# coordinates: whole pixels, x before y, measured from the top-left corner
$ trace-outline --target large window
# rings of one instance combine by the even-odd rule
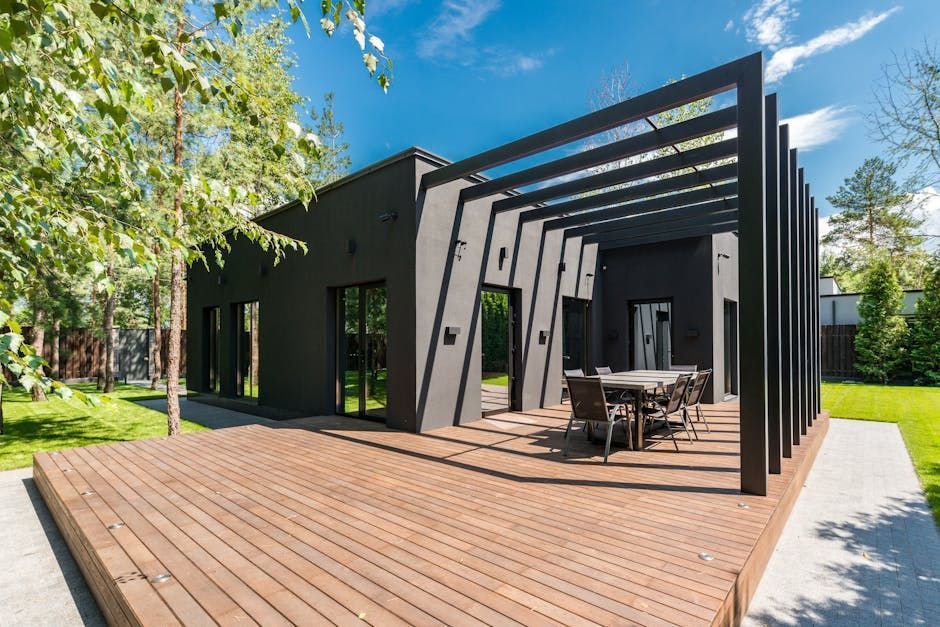
[[[203,310],[203,324],[204,352],[203,356],[204,372],[203,389],[216,394],[220,392],[219,358],[220,352],[221,324],[219,307],[208,307]]]
[[[254,301],[239,304],[235,306],[235,321],[237,344],[235,353],[236,361],[235,395],[239,397],[254,399],[259,399],[259,303]]]
[[[388,402],[388,385],[387,355],[388,345],[387,322],[387,293],[384,284],[346,287],[337,290],[337,350],[339,385],[338,412],[349,415],[382,418],[386,417]]]

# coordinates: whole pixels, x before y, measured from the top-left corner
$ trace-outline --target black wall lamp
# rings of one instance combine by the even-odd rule
[[[389,211],[391,212],[386,212],[379,215],[378,217],[381,222],[386,222],[393,221],[397,220],[398,216],[399,215],[397,211]]]

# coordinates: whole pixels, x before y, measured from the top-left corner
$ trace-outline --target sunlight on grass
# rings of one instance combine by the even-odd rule
[[[481,384],[508,387],[509,385],[509,378],[507,373],[484,373]]]
[[[129,401],[164,397],[165,393],[138,386],[118,384],[113,393],[100,396],[100,405],[96,406],[75,399],[65,400],[52,396],[47,402],[32,402],[28,393],[22,390],[3,387],[3,403],[5,432],[0,438],[0,470],[30,466],[33,452],[56,450],[103,443],[144,439],[165,436],[167,428],[166,415]],[[182,421],[183,432],[203,431],[207,428],[188,421]],[[71,387],[89,394],[96,394],[95,384],[76,384]]]
[[[912,458],[938,525],[940,525],[940,387],[889,386],[847,383],[833,383],[823,382],[822,387],[822,404],[832,417],[891,422],[898,423],[903,438]]]

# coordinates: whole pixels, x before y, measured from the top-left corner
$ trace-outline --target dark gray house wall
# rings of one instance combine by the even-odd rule
[[[203,373],[206,341],[203,319],[205,308],[219,306],[221,317],[220,367],[222,396],[234,396],[235,305],[259,300],[260,404],[308,415],[336,413],[337,392],[335,341],[337,287],[385,281],[388,301],[388,426],[419,431],[480,418],[481,337],[479,296],[481,286],[509,289],[514,294],[517,318],[515,409],[530,409],[557,402],[561,392],[560,302],[563,296],[589,297],[596,245],[582,249],[580,239],[568,241],[564,251],[566,267],[561,273],[562,231],[543,234],[542,222],[530,222],[517,229],[520,210],[490,215],[491,197],[459,205],[459,191],[476,181],[464,179],[420,193],[420,176],[445,162],[415,148],[370,167],[319,192],[317,201],[307,212],[297,203],[258,219],[264,227],[307,242],[308,254],[292,253],[277,266],[255,243],[234,239],[223,268],[194,266],[188,279],[188,385],[196,391],[209,392]],[[397,221],[380,222],[379,214],[397,212]],[[445,327],[460,327],[460,334],[446,337]],[[356,253],[346,253],[348,240],[355,240]]]
[[[388,425],[413,430],[415,401],[414,370],[415,359],[414,324],[415,293],[414,252],[415,227],[414,200],[414,158],[399,154],[319,193],[318,199],[307,212],[298,204],[281,209],[259,220],[264,227],[307,242],[309,253],[291,253],[275,268],[270,255],[243,238],[236,239],[222,269],[193,266],[188,279],[188,386],[206,392],[202,374],[204,345],[203,312],[206,307],[220,306],[222,334],[220,363],[222,396],[233,396],[234,366],[234,305],[257,299],[260,305],[259,326],[260,346],[259,403],[308,415],[331,414],[336,412],[335,288],[384,280],[388,286]],[[377,217],[387,211],[398,211],[398,220],[382,222]],[[347,240],[356,241],[356,253],[346,253]]]
[[[595,365],[608,365],[615,370],[626,370],[634,367],[632,357],[630,309],[634,302],[669,301],[671,305],[672,352],[671,361],[675,364],[696,364],[700,369],[713,368],[715,373],[704,398],[710,402],[724,400],[722,386],[713,384],[724,379],[723,316],[724,298],[737,301],[737,238],[730,233],[604,251],[600,254],[594,290],[593,335],[593,360]],[[718,253],[729,255],[728,259],[718,259]]]

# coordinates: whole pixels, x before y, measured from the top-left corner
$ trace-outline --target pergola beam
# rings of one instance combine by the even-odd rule
[[[761,52],[748,56],[670,84],[630,99],[500,146],[425,174],[422,178],[422,186],[427,189],[565,144],[686,104],[697,101],[734,88],[744,69],[763,64]]]
[[[601,251],[657,243],[674,241],[689,238],[728,232],[736,232],[738,222],[734,222],[725,222],[709,225],[693,227],[643,236],[626,237],[619,240],[600,242],[584,241],[584,245],[596,244]]]
[[[736,107],[728,107],[664,127],[658,130],[637,135],[518,171],[507,175],[479,183],[461,190],[460,199],[465,202],[536,183],[666,147],[685,141],[717,133],[733,128],[737,119]]]
[[[605,209],[589,211],[547,221],[544,225],[544,230],[553,230],[581,225],[597,224],[616,229],[615,220],[649,213],[657,215],[667,213],[669,209],[698,205],[714,205],[708,201],[716,201],[734,197],[737,193],[737,182],[731,182],[712,187],[707,187],[614,206]]]
[[[646,179],[652,177],[733,158],[737,156],[737,141],[735,137],[682,152],[641,162],[545,187],[495,201],[493,205],[493,212],[500,212],[528,206],[533,206],[551,200],[573,196]],[[707,168],[700,171],[703,175],[710,172],[713,168]],[[732,176],[736,176],[736,169]]]
[[[736,178],[736,164],[729,164],[617,189],[607,192],[585,196],[568,201],[537,208],[522,212],[519,218],[520,222],[524,222],[576,213],[638,199],[648,199],[666,194],[698,188],[707,185],[714,189],[716,183]]]
[[[638,236],[644,236],[662,233],[666,234],[686,229],[691,227],[708,226],[719,224],[726,224],[733,228],[737,227],[740,211],[736,208],[729,208],[728,210],[717,213],[711,212],[703,214],[689,215],[668,220],[651,221],[634,226],[593,233],[582,233],[569,235],[566,230],[566,239],[573,237],[583,237],[587,242],[598,243],[623,239]],[[573,232],[581,229],[572,229]]]

